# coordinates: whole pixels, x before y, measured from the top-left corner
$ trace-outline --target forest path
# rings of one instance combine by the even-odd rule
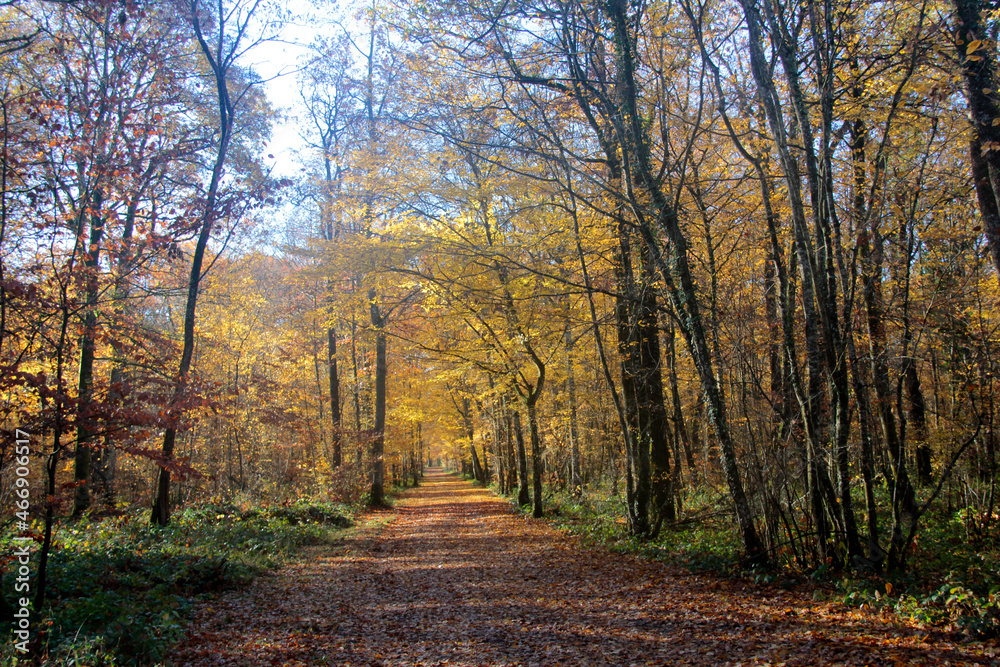
[[[359,666],[656,665],[943,665],[1000,664],[978,645],[964,646],[831,603],[811,601],[805,593],[768,589],[691,574],[661,565],[585,546],[541,522],[515,515],[507,502],[453,475],[431,471],[419,486],[400,497],[387,525],[334,555],[325,546],[273,576],[258,579],[250,588],[199,606],[187,637],[171,658],[172,665],[355,665]]]

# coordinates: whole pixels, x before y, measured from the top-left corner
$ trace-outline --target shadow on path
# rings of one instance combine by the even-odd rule
[[[1000,664],[980,647],[961,647],[879,618],[860,615],[833,603],[814,603],[795,593],[766,591],[695,575],[598,549],[585,548],[542,522],[515,515],[507,502],[453,475],[431,471],[418,488],[407,492],[397,503],[391,523],[352,553],[331,557],[319,553],[252,585],[251,589],[202,606],[188,636],[173,656],[173,665],[469,665],[943,665]]]

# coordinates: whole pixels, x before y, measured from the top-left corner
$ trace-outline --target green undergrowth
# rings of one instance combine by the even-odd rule
[[[662,526],[657,540],[640,540],[630,535],[625,517],[626,509],[621,499],[602,493],[585,492],[577,496],[567,493],[558,493],[547,499],[546,516],[562,529],[579,536],[589,543],[597,544],[616,552],[626,553],[683,566],[694,572],[709,571],[725,575],[738,574],[738,537],[728,513],[705,498],[700,508],[683,517],[673,526]]]
[[[786,562],[765,571],[748,570],[739,565],[740,543],[734,520],[724,504],[710,498],[689,498],[685,512],[675,526],[663,526],[657,538],[643,541],[629,535],[623,501],[606,493],[586,491],[578,496],[557,492],[546,498],[546,518],[562,529],[607,549],[682,566],[693,572],[708,572],[729,578],[742,578],[767,586],[811,588],[815,598],[832,599],[857,608],[889,611],[926,627],[959,633],[974,640],[1000,637],[1000,520],[994,518],[989,530],[970,531],[970,517],[962,512],[933,512],[924,518],[905,572],[875,574],[862,571],[835,572],[823,566],[806,572]],[[530,505],[520,509],[530,514]]]
[[[33,624],[37,651],[42,657],[31,663],[13,652],[13,641],[6,640],[0,650],[0,664],[69,666],[148,665],[162,661],[168,648],[179,638],[194,600],[245,585],[264,572],[278,568],[303,546],[333,542],[351,523],[352,510],[342,505],[319,502],[300,502],[261,509],[242,509],[231,504],[203,503],[178,510],[167,527],[149,526],[147,512],[93,521],[68,522],[57,528],[54,548],[50,556],[46,604]],[[9,597],[14,589],[13,571],[3,574],[2,589]],[[0,538],[5,553],[11,553],[10,534]]]
[[[960,633],[972,639],[1000,638],[1000,519],[994,517],[986,531],[970,530],[970,526],[982,525],[981,517],[971,517],[967,511],[949,513],[939,510],[923,520],[907,571],[876,576],[844,578],[837,582],[836,595],[846,604],[867,609],[892,611],[921,625]]]

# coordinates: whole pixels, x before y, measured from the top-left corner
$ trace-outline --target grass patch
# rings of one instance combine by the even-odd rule
[[[150,526],[146,511],[134,515],[91,522],[67,523],[58,527],[55,546],[49,559],[49,581],[45,606],[33,624],[44,665],[148,665],[162,661],[168,648],[180,637],[193,600],[221,591],[244,586],[256,577],[285,563],[300,547],[331,542],[351,521],[349,508],[331,503],[300,502],[250,512],[226,504],[198,504],[176,511],[169,527]],[[19,659],[8,640],[0,651],[0,665],[32,664]],[[13,572],[7,572],[2,580],[3,591],[14,591]],[[8,554],[12,548],[9,534],[0,539]]]

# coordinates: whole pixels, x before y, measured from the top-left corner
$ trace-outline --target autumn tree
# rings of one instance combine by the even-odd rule
[[[220,6],[215,14],[208,15],[198,0],[192,0],[189,6],[191,24],[201,54],[205,59],[217,97],[217,121],[216,153],[211,165],[211,174],[200,210],[196,212],[197,241],[192,256],[184,314],[183,343],[170,409],[175,410],[183,397],[188,383],[195,342],[195,320],[198,295],[208,243],[219,220],[228,216],[237,218],[248,202],[235,200],[223,194],[223,176],[237,124],[237,112],[251,100],[249,94],[256,82],[252,73],[243,71],[244,76],[236,78],[236,61],[249,46],[247,34],[253,20],[268,20],[262,15],[265,10],[258,1],[226,7]],[[162,447],[162,458],[151,521],[161,525],[168,524],[170,516],[170,480],[177,429],[172,423],[165,429]],[[248,199],[252,194],[244,191],[239,194]]]
[[[352,74],[353,61],[350,41],[345,34],[337,38],[321,42],[315,46],[316,54],[302,76],[303,103],[311,122],[309,130],[313,146],[319,151],[322,168],[317,182],[315,204],[319,210],[319,238],[326,243],[332,243],[339,240],[345,232],[335,202],[347,167],[346,161],[352,137],[350,130],[358,112],[356,91],[358,84]],[[328,279],[330,308],[327,317],[326,346],[331,422],[331,440],[333,444],[334,466],[339,467],[343,462],[342,441],[342,414],[337,346],[339,334],[333,310],[337,280]]]

